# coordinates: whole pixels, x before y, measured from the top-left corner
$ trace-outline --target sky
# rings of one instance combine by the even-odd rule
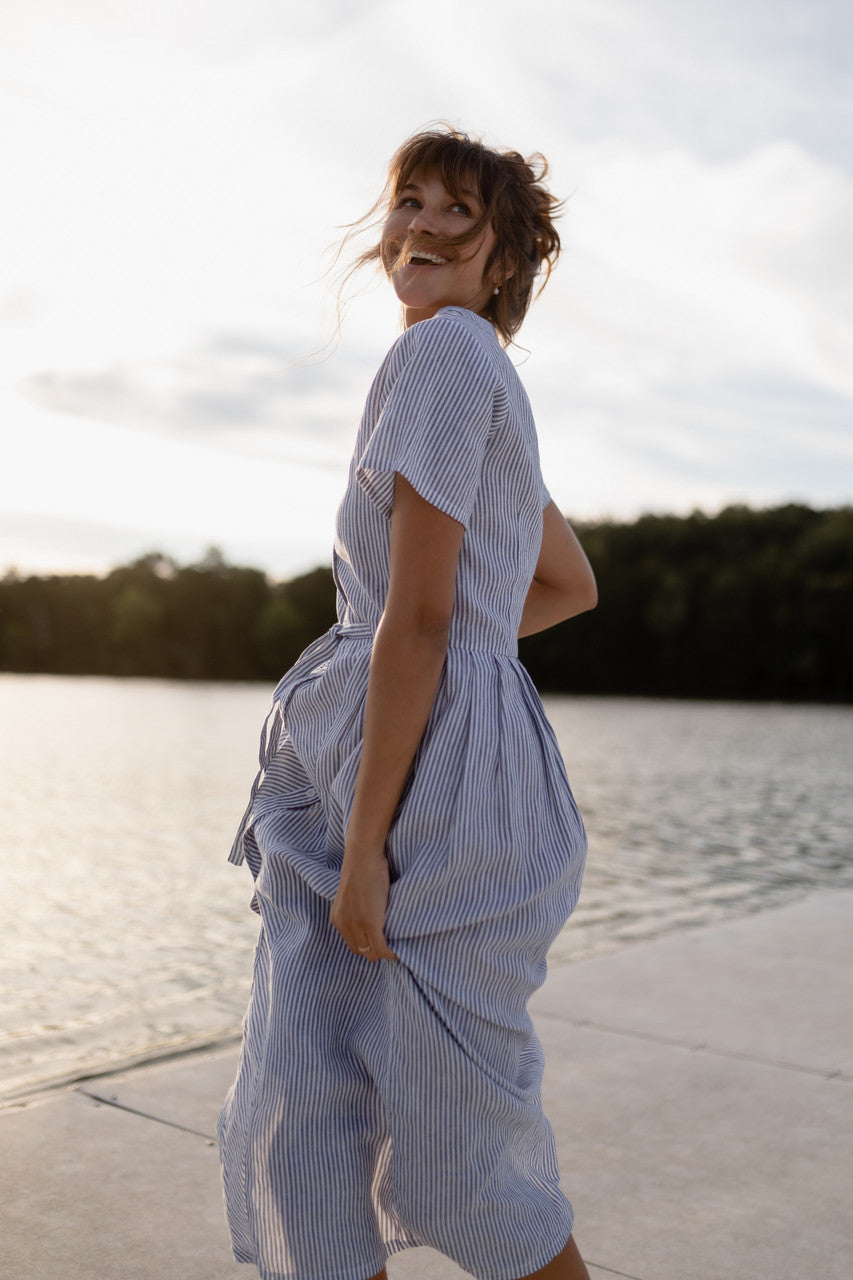
[[[534,407],[546,482],[561,508],[576,521],[796,501],[823,508],[853,502],[853,9],[846,0],[524,0],[436,0],[430,5],[323,0],[6,0],[0,46],[0,240],[0,573],[101,573],[155,550],[188,564],[216,545],[228,560],[286,578],[330,561],[334,518],[367,389],[400,324],[397,302],[388,283],[368,275],[349,307],[335,352],[321,359],[336,331],[330,247],[376,200],[393,150],[413,131],[442,119],[501,147],[547,155],[552,189],[565,199],[562,260],[511,351]]]

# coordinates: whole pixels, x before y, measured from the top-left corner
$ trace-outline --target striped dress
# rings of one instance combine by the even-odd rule
[[[490,323],[470,311],[449,306],[407,330],[391,348],[370,390],[337,523],[334,560],[339,622],[307,649],[278,685],[261,741],[261,767],[230,860],[249,863],[262,923],[237,1078],[221,1110],[219,1133],[227,1212],[235,1258],[256,1264],[263,1280],[364,1280],[381,1269],[389,1255],[413,1246],[430,1245],[482,1280],[509,1280],[540,1268],[562,1249],[572,1229],[572,1208],[561,1192],[552,1131],[541,1110],[542,1052],[525,1005],[545,977],[547,949],[577,902],[587,844],[555,738],[532,683],[517,658],[517,631],[540,547],[544,491],[531,407]],[[385,934],[399,961],[370,964],[350,952],[330,923],[359,762],[371,645],[387,592],[394,477],[397,472],[464,528],[446,662],[433,707],[386,842],[392,879]]]

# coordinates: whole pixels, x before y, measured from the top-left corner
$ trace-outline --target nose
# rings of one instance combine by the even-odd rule
[[[429,234],[434,234],[434,219],[424,205],[419,208],[412,210],[412,216],[409,222],[409,227],[411,231]]]

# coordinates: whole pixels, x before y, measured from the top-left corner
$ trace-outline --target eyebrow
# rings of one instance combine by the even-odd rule
[[[423,187],[419,184],[415,182],[408,182],[398,190],[398,194],[404,191],[411,190],[423,193]],[[461,188],[459,193],[478,203],[481,203],[480,197],[474,192],[467,189]]]

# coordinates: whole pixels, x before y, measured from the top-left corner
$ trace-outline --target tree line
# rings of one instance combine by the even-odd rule
[[[850,701],[853,694],[853,507],[816,511],[804,505],[791,504],[761,511],[734,505],[715,515],[646,515],[633,522],[598,521],[575,526],[596,572],[600,603],[595,611],[520,642],[520,656],[541,691],[707,698]],[[331,570],[323,568],[279,584],[257,569],[229,565],[214,548],[200,562],[183,566],[155,551],[104,576],[22,576],[11,570],[0,583],[0,671],[220,680],[275,680],[335,618],[335,594]]]

